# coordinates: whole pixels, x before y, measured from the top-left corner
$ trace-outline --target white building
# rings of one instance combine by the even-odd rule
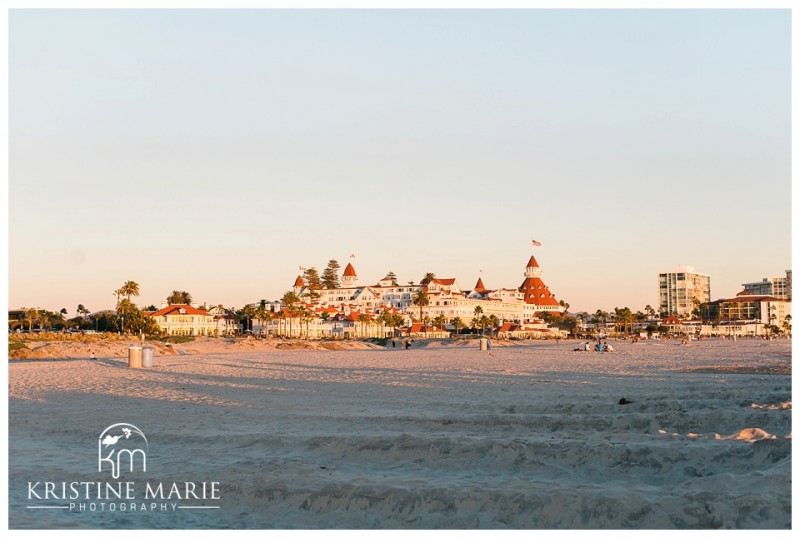
[[[293,287],[296,296],[308,301],[315,294],[314,303],[339,309],[344,308],[368,312],[380,308],[390,307],[398,309],[420,321],[419,317],[432,319],[442,315],[448,320],[458,317],[467,327],[476,315],[476,307],[481,307],[481,315],[497,317],[501,321],[523,321],[535,319],[537,311],[562,312],[563,308],[541,279],[541,269],[532,255],[525,270],[525,279],[519,288],[486,289],[479,278],[474,290],[462,290],[454,278],[436,278],[425,284],[393,284],[391,279],[385,278],[370,286],[359,285],[358,277],[352,264],[348,263],[343,272],[341,287],[333,289],[322,288],[310,289],[303,280],[302,276],[298,276]],[[427,295],[428,304],[421,307],[414,304],[414,299],[423,289]]]
[[[755,295],[759,295],[772,296],[779,299],[786,299],[791,301],[791,286],[792,270],[785,270],[786,277],[763,278],[762,281],[742,284],[745,292]]]
[[[711,301],[710,286],[710,276],[696,272],[693,266],[679,266],[674,271],[660,274],[658,278],[659,286],[659,310],[663,313],[681,316],[691,316],[695,306],[695,299],[700,303],[705,303]]]

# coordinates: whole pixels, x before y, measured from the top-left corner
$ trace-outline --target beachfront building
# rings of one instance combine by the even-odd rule
[[[755,282],[742,284],[744,291],[754,295],[759,295],[772,296],[779,299],[786,299],[791,301],[792,270],[785,270],[785,277],[764,278],[759,282]]]
[[[714,323],[748,321],[764,325],[776,325],[781,328],[787,317],[791,315],[791,301],[769,295],[756,295],[743,290],[732,298],[722,299],[704,304],[701,309],[701,317],[705,323]]]
[[[697,305],[710,301],[710,276],[696,272],[693,266],[679,266],[674,271],[659,274],[658,280],[659,292],[659,309],[661,313],[667,315],[671,314],[681,317],[690,317]]]
[[[214,324],[213,335],[217,336],[234,335],[238,333],[239,327],[233,310],[218,305],[208,309],[208,313],[213,316]]]
[[[211,336],[216,334],[217,325],[213,315],[206,311],[201,310],[190,305],[182,304],[171,304],[155,312],[148,312],[145,314],[153,317],[158,325],[165,334],[172,336],[201,336],[206,335]]]
[[[466,326],[477,316],[475,308],[480,307],[480,316],[495,316],[498,321],[512,321],[521,322],[534,320],[538,312],[562,312],[563,308],[541,278],[541,267],[532,255],[525,270],[525,281],[517,288],[486,289],[480,277],[473,290],[463,290],[455,278],[435,278],[424,284],[396,284],[389,278],[382,279],[374,285],[359,285],[357,273],[351,262],[345,267],[341,280],[341,287],[333,289],[318,287],[311,289],[299,275],[295,281],[293,290],[298,297],[312,304],[332,307],[338,310],[343,308],[371,313],[379,309],[394,308],[418,321],[442,316],[449,321],[459,317]],[[427,304],[413,304],[422,291],[427,298]]]

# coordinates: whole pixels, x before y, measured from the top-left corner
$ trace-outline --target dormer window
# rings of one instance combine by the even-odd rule
[[[180,308],[179,311],[180,314],[186,314],[186,310],[182,308]]]

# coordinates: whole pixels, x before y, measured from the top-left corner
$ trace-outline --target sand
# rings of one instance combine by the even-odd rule
[[[252,349],[212,348],[186,344],[185,355],[156,349],[155,369],[128,369],[126,360],[110,350],[98,360],[76,359],[11,361],[9,367],[9,523],[12,528],[28,528],[535,529],[789,529],[791,525],[791,348],[788,340],[705,340],[686,346],[675,341],[630,343],[614,342],[615,354],[572,352],[577,342],[538,342],[494,347],[489,354],[472,346],[431,343],[411,349],[279,349],[275,345]],[[30,509],[26,488],[29,481],[107,480],[96,469],[97,437],[106,426],[122,421],[137,425],[149,438],[147,476],[130,475],[135,480],[220,482],[220,500],[199,502],[220,508],[145,512],[100,512]]]

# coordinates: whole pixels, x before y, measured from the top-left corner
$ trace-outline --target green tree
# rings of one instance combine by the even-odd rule
[[[306,289],[305,294],[307,295],[310,302],[315,302],[321,295],[318,290],[322,288],[323,284],[318,271],[315,267],[310,267],[304,271],[303,278],[306,285]]]
[[[190,293],[185,291],[181,291],[173,290],[166,300],[169,305],[176,304],[180,304],[191,305],[192,297]]]
[[[125,282],[119,290],[120,294],[125,296],[129,301],[132,296],[139,296],[140,292],[139,288],[139,284],[134,281],[129,280]]]
[[[422,321],[423,315],[423,307],[428,306],[430,302],[430,299],[425,289],[421,288],[413,297],[412,302],[414,305],[419,307],[420,314],[419,317],[420,321]]]
[[[594,323],[597,324],[598,332],[599,332],[601,327],[604,331],[606,321],[609,317],[608,313],[600,309],[598,309],[594,315],[593,318]]]
[[[495,314],[491,314],[488,319],[489,326],[491,327],[491,335],[494,335],[494,331],[496,330],[497,326],[499,320]]]
[[[460,317],[454,317],[451,321],[455,329],[457,337],[459,335],[460,331],[460,329],[464,327],[464,323]]]
[[[256,311],[255,316],[261,323],[263,327],[264,336],[268,335],[267,325],[272,319],[272,314],[270,310],[266,307],[266,300],[262,299]]]
[[[336,289],[340,287],[339,274],[340,266],[337,260],[331,259],[328,263],[322,274],[321,281],[323,286],[328,289]]]
[[[480,324],[483,313],[483,308],[480,306],[476,306],[473,311],[474,315],[472,319],[472,325],[473,329],[477,329]]]
[[[433,272],[427,272],[420,283],[422,286],[426,286],[437,277],[435,275]]]
[[[656,312],[651,305],[650,306],[649,304],[645,306],[645,312],[649,318],[646,319],[650,320],[654,319],[656,316]]]
[[[434,326],[435,326],[443,330],[445,329],[446,319],[446,317],[442,314],[436,316],[433,320]]]
[[[292,291],[287,291],[284,295],[281,300],[281,304],[287,309],[286,316],[289,323],[289,337],[292,338],[292,318],[295,317],[298,311],[297,305],[300,301],[299,297]]]
[[[357,317],[358,321],[361,323],[362,333],[362,339],[365,335],[365,331],[364,331],[366,324],[370,321],[370,317],[366,314],[364,313],[360,313]]]

